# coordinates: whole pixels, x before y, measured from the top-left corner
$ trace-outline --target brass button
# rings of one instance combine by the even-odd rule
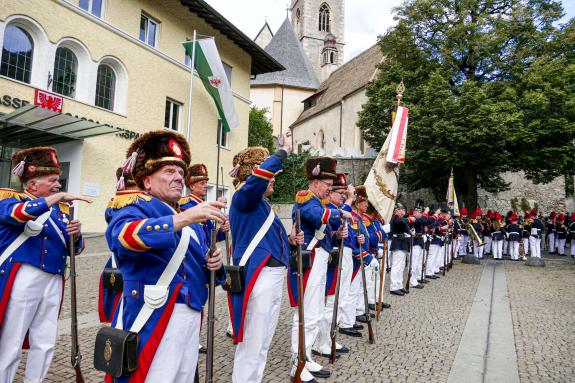
[[[4,270],[0,270],[0,275],[2,275],[6,272]]]
[[[185,275],[183,275],[183,279],[186,280],[187,278],[187,276]]]
[[[132,290],[131,294],[133,295],[131,296],[136,296],[137,295],[137,291],[136,290]]]
[[[155,231],[159,231],[160,230],[160,226],[159,225],[155,225],[154,228]]]
[[[168,230],[169,229],[169,225],[167,224],[163,224],[162,228],[165,230]]]
[[[146,225],[146,229],[149,233],[149,231],[152,231],[152,227],[148,225],[147,227]]]

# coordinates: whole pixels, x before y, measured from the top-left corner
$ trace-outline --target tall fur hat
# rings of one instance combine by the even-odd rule
[[[482,212],[481,208],[477,207],[475,211],[475,215],[478,216],[482,216],[483,214],[483,210]]]
[[[131,173],[129,173],[125,172],[123,168],[119,167],[116,172],[116,176],[118,183],[123,177],[123,187],[117,189],[122,190],[129,188],[132,188],[137,186],[137,184],[133,177]]]
[[[255,168],[266,160],[269,156],[269,152],[266,148],[260,147],[248,147],[235,155],[233,159],[233,164],[234,168],[228,174],[234,178],[234,185],[238,185],[240,183],[245,181],[252,173]]]
[[[337,177],[336,173],[337,161],[334,159],[327,157],[315,157],[307,160],[306,165],[306,174],[308,180],[321,179],[336,179]]]
[[[334,181],[332,188],[332,190],[341,189],[346,189],[347,187],[346,173],[339,173],[338,172],[337,177]]]
[[[209,180],[207,168],[205,164],[199,163],[201,164],[194,164],[189,167],[187,171],[186,181],[186,185],[189,189],[193,183],[201,181],[205,181]]]
[[[178,133],[164,130],[158,130],[147,132],[136,139],[129,148],[126,155],[129,161],[132,158],[134,162],[130,170],[139,188],[144,189],[143,180],[146,176],[150,175],[162,167],[168,165],[176,165],[181,167],[186,172],[191,159],[189,146],[184,136]]]
[[[560,213],[557,218],[557,221],[562,222],[566,221],[565,220],[565,215],[562,213]]]
[[[21,183],[25,183],[29,180],[39,176],[54,174],[61,174],[61,165],[57,156],[56,148],[48,147],[33,147],[16,152],[12,157],[13,168],[12,173],[20,178]]]
[[[549,218],[553,220],[554,219],[555,219],[557,215],[555,211],[552,211],[549,216]]]
[[[468,209],[464,207],[464,208],[461,209],[461,215],[462,217],[466,217],[468,214]]]
[[[357,185],[356,187],[355,185],[355,190],[356,196],[355,203],[359,203],[368,200],[368,197],[366,189],[364,185]]]

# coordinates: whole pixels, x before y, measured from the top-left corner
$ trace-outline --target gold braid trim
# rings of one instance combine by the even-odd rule
[[[63,213],[69,216],[70,214],[70,205],[66,203],[62,202],[61,202],[57,205],[59,206],[59,210]]]
[[[115,209],[120,209],[129,205],[136,204],[140,202],[140,201],[144,201],[148,202],[152,200],[152,197],[141,192],[132,192],[134,193],[119,194],[115,195],[108,203],[108,208]]]
[[[14,198],[20,200],[24,200],[24,195],[21,193],[13,189],[8,189],[0,188],[0,200],[2,200],[10,198]]]
[[[314,194],[309,190],[301,190],[303,191],[299,191],[296,195],[295,201],[296,203],[301,205],[306,203],[312,198]]]

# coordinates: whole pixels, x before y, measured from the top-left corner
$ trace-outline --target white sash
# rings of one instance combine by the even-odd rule
[[[2,264],[31,236],[24,231],[8,246],[0,256],[0,265]],[[38,217],[33,222],[38,225],[43,226],[44,224],[49,218],[52,210],[50,209]]]
[[[311,240],[306,249],[306,250],[310,251],[314,248],[318,241],[324,238],[325,236],[324,232],[326,228],[327,224],[322,224],[319,230],[316,230],[314,234],[314,238]]]
[[[274,220],[275,215],[274,211],[270,206],[270,211],[265,221],[256,234],[246,249],[239,262],[239,266],[245,266],[252,254],[263,238],[266,235]]]

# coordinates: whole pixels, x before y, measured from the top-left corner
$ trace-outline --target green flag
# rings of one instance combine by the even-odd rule
[[[227,78],[222,62],[217,49],[214,38],[196,40],[195,59],[194,67],[198,73],[206,90],[212,97],[215,103],[225,132],[228,132],[239,124],[238,118],[234,107],[232,90]],[[193,41],[182,43],[186,50],[186,54],[192,57]]]

